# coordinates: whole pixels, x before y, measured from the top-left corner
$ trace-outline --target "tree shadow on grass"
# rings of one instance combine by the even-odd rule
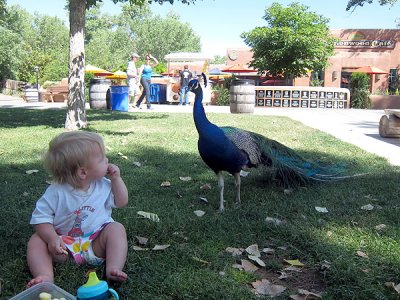
[[[66,111],[61,109],[42,110],[21,108],[9,108],[5,109],[0,109],[0,128],[12,128],[34,126],[43,126],[55,128],[65,127],[64,126],[66,115]],[[161,119],[168,118],[168,114],[136,113],[119,112],[107,110],[87,110],[87,116],[89,127],[91,121],[110,121],[127,120],[150,119]]]
[[[130,250],[126,268],[131,281],[123,285],[126,296],[135,294],[144,296],[148,291],[148,286],[134,284],[148,280],[155,286],[165,287],[163,280],[189,272],[199,284],[207,284],[206,275],[215,274],[215,269],[203,267],[204,276],[191,273],[190,269],[198,268],[198,262],[193,260],[193,254],[224,268],[234,263],[235,258],[220,255],[226,247],[244,247],[257,243],[260,248],[267,247],[287,246],[287,250],[275,255],[277,259],[296,257],[312,269],[312,263],[328,260],[332,263],[332,270],[323,280],[331,284],[335,293],[344,299],[349,295],[338,290],[339,286],[335,282],[341,276],[350,282],[340,282],[350,294],[365,286],[361,279],[374,283],[372,276],[356,271],[360,260],[349,245],[332,242],[320,238],[316,233],[330,230],[340,238],[342,228],[354,226],[350,221],[357,221],[360,229],[369,230],[369,218],[376,218],[377,224],[383,221],[383,210],[387,210],[385,217],[386,223],[395,224],[398,214],[389,210],[397,193],[394,187],[398,174],[391,168],[381,174],[378,169],[373,176],[366,178],[360,177],[336,184],[317,184],[297,189],[289,194],[284,194],[281,188],[270,182],[262,184],[253,173],[242,181],[242,204],[236,208],[233,203],[235,192],[233,178],[225,175],[227,208],[224,214],[218,213],[218,192],[216,176],[205,165],[197,153],[179,153],[167,151],[162,146],[152,147],[146,146],[138,150],[125,151],[126,159],[118,155],[119,149],[115,149],[109,154],[110,161],[119,166],[129,191],[130,201],[128,207],[115,210],[112,215],[127,228]],[[23,171],[32,165],[22,161],[15,167],[8,163],[0,164],[0,172],[7,175],[7,183],[0,192],[0,203],[4,224],[0,229],[4,241],[0,247],[0,262],[4,295],[13,296],[23,288],[29,277],[25,261],[20,259],[26,254],[26,244],[33,231],[28,222],[36,201],[46,187],[47,177],[38,158],[33,166],[39,170],[38,174],[28,175]],[[75,291],[83,282],[84,270],[80,267],[71,266],[62,277],[70,280],[60,281],[63,268],[56,267],[56,283],[67,291]],[[134,236],[149,236],[152,243],[170,243],[172,248],[158,256],[151,252],[135,253],[131,247],[136,244]],[[378,210],[373,214],[360,211],[360,199],[366,195],[378,196],[376,185],[386,192],[382,210]],[[379,253],[369,253],[371,258],[383,265],[381,269],[389,279],[398,275],[398,264],[379,257]],[[139,210],[156,213],[162,221],[157,223],[142,219],[136,215]],[[229,274],[225,277],[221,275],[215,283],[223,283],[220,290],[228,295],[232,292],[225,281],[233,282]],[[287,221],[286,225],[278,226],[265,223],[265,216],[277,217]],[[327,206],[332,215],[320,215],[314,210],[314,206]],[[205,210],[206,214],[203,218],[196,217],[192,212],[197,209]],[[212,184],[212,190],[201,190],[200,186],[206,183]],[[132,164],[132,157],[138,158],[142,165],[138,167]],[[179,232],[188,239],[181,242],[175,232]],[[322,154],[310,151],[306,156],[317,157]],[[208,197],[209,205],[199,200],[200,196]],[[191,176],[191,181],[182,181],[179,176]],[[157,298],[163,292],[154,290],[152,297]],[[161,182],[170,181],[171,187],[162,187]],[[370,268],[374,267],[372,262],[359,264]],[[171,299],[179,293],[179,284],[176,291],[171,292]],[[230,283],[236,287],[245,286],[245,283]],[[200,295],[205,289],[200,289],[192,292]],[[266,243],[274,237],[274,246]],[[344,258],[334,259],[339,252]],[[335,161],[335,157],[330,155],[329,160]],[[77,272],[82,273],[77,276],[70,275]],[[355,265],[348,268],[349,261]],[[159,269],[160,274],[153,269]]]

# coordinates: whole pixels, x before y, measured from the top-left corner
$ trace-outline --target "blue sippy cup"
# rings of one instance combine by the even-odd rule
[[[89,277],[87,283],[78,288],[77,293],[77,300],[109,300],[110,293],[115,299],[115,300],[119,300],[119,297],[115,290],[109,288],[107,282],[102,280],[98,279],[96,272],[90,272]]]

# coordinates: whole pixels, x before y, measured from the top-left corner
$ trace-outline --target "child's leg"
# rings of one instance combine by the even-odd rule
[[[31,273],[33,278],[28,284],[28,288],[36,284],[43,282],[53,282],[54,280],[53,268],[52,257],[47,248],[47,245],[35,232],[32,236],[28,243],[27,252],[27,262]]]
[[[122,271],[124,267],[126,261],[127,255],[127,247],[128,249],[126,233],[125,229],[123,225],[117,222],[114,222],[107,225],[101,232],[97,238],[93,241],[92,246],[94,252],[97,257],[104,258],[106,259],[106,276],[108,280],[122,282],[127,279],[127,274]]]

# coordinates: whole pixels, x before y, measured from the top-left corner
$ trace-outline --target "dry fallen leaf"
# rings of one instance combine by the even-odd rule
[[[266,217],[265,221],[268,223],[271,223],[278,226],[283,224],[285,222],[279,219],[270,217]]]
[[[199,217],[200,217],[204,216],[205,212],[201,210],[198,210],[194,211],[194,214]]]
[[[200,187],[201,190],[211,190],[211,184],[207,183],[201,186]]]
[[[242,259],[241,262],[241,264],[243,268],[246,272],[253,273],[259,269],[259,268],[249,261],[244,259]]]
[[[200,262],[204,264],[210,264],[210,262],[206,261],[194,256],[192,256],[192,259],[196,261]]]
[[[171,185],[171,183],[169,181],[165,181],[161,183],[161,187],[170,187]]]
[[[132,163],[134,164],[132,165],[138,166],[136,167],[141,167],[141,163],[137,161]]]
[[[389,287],[394,288],[397,293],[400,294],[400,283],[396,285],[395,284],[394,282],[387,282],[386,281],[385,286]]]
[[[242,251],[238,248],[228,247],[224,250],[227,252],[232,254],[232,256],[238,256],[242,254]]]
[[[284,189],[284,194],[286,194],[287,195],[292,193],[294,191],[291,189]]]
[[[245,249],[248,254],[251,255],[258,257],[262,256],[261,255],[257,244],[254,244],[249,246]]]
[[[250,172],[248,172],[241,170],[240,172],[240,176],[243,177],[247,177],[248,176]]]
[[[326,207],[319,207],[315,206],[316,211],[322,213],[328,213],[328,211]]]
[[[382,230],[386,228],[386,225],[384,224],[378,224],[380,225],[376,225],[375,228],[377,230]]]
[[[148,238],[145,237],[135,236],[138,241],[138,243],[142,245],[146,245],[148,241]]]
[[[302,271],[301,269],[295,266],[292,266],[285,268],[284,271],[296,272],[301,273]]]
[[[284,279],[288,278],[289,276],[286,272],[282,271],[278,271],[279,274],[282,274],[277,278],[281,280]]]
[[[357,253],[357,255],[364,258],[368,258],[368,255],[367,254],[363,252],[358,250],[356,253]]]
[[[253,287],[255,290],[256,294],[261,295],[265,295],[273,297],[278,296],[287,289],[286,288],[286,287],[280,285],[276,285],[272,284],[269,280],[265,279],[260,280],[262,281],[258,280],[256,281],[251,283]]]
[[[253,261],[257,263],[259,266],[264,267],[266,266],[264,262],[265,261],[263,261],[257,256],[252,255],[248,255],[248,258]]]
[[[150,250],[148,248],[144,248],[137,246],[133,245],[135,246],[132,246],[132,249],[136,251],[145,251]]]
[[[149,219],[155,222],[159,222],[160,220],[157,214],[141,211],[139,211],[136,213],[144,217],[145,218]]]
[[[267,254],[274,254],[275,253],[275,249],[271,248],[263,248],[262,251],[263,252]]]
[[[151,249],[155,251],[164,250],[166,249],[171,246],[168,244],[164,245],[156,245]]]
[[[312,299],[321,298],[323,297],[319,294],[308,291],[304,289],[298,289],[298,293],[302,295],[306,296],[306,299]]]
[[[287,260],[285,259],[283,260],[292,266],[296,266],[299,267],[299,266],[301,267],[305,265],[298,260],[299,259],[293,260]]]
[[[207,198],[203,197],[199,197],[200,200],[205,203],[208,204],[208,202]]]
[[[368,210],[369,211],[374,209],[374,206],[370,204],[368,204],[361,207],[362,210]]]
[[[188,176],[184,177],[179,177],[180,180],[183,181],[187,182],[192,180],[192,178]]]
[[[24,172],[27,174],[32,174],[40,172],[38,171],[40,170],[33,169],[32,170],[28,170]]]
[[[122,153],[120,152],[118,152],[118,154],[121,158],[126,159],[128,159],[128,157]]]

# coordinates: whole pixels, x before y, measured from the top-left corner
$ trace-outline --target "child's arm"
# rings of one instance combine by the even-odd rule
[[[65,247],[62,242],[61,239],[54,229],[53,225],[49,223],[41,223],[43,224],[39,224],[35,225],[35,229],[37,233],[43,241],[47,244],[48,248],[49,251],[54,255],[66,254],[65,253]]]
[[[108,176],[111,181],[111,185],[112,191],[114,195],[115,203],[117,207],[123,207],[127,205],[128,203],[128,193],[127,188],[125,184],[120,175],[120,170],[117,166],[113,164],[109,164],[108,169]]]

